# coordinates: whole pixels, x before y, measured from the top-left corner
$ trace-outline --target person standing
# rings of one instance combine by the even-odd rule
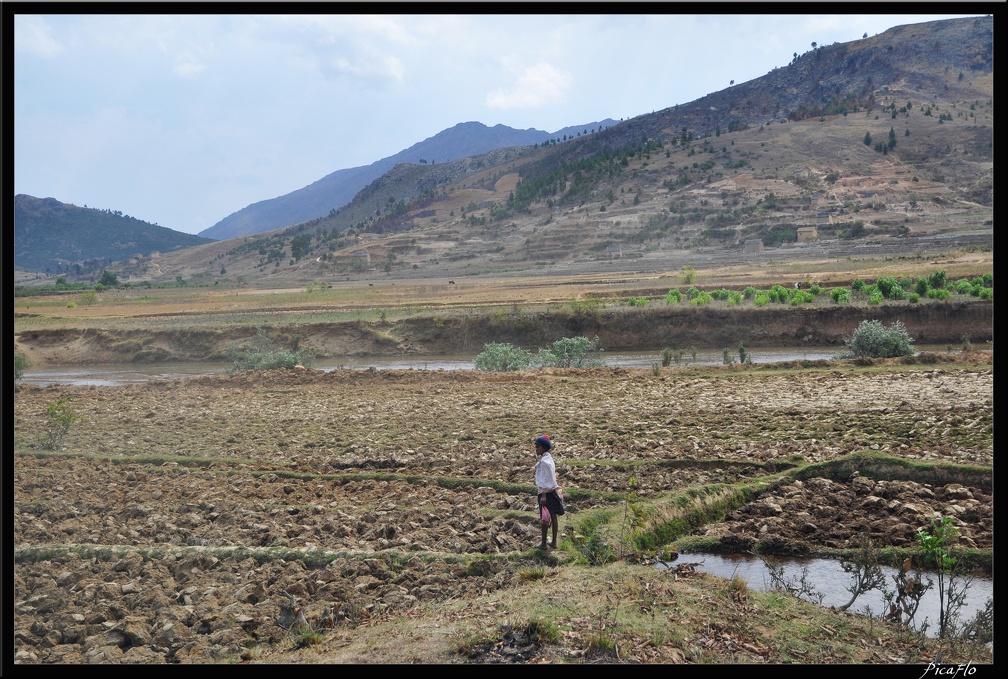
[[[548,528],[552,528],[552,541],[548,546],[556,549],[559,523],[559,516],[564,514],[565,510],[562,497],[562,489],[557,482],[555,464],[550,452],[553,446],[551,438],[547,435],[541,435],[535,439],[534,444],[538,460],[535,466],[535,480],[538,490],[538,504],[540,516],[544,505],[549,510],[551,518],[550,524],[542,524],[542,539],[538,549],[547,549]]]

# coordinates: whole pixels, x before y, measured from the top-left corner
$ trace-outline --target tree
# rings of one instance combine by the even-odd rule
[[[306,234],[302,234],[293,238],[291,242],[291,252],[295,260],[299,260],[307,254],[310,248],[311,236]]]
[[[108,287],[119,287],[119,282],[117,274],[106,269],[103,272],[98,282],[101,285]]]
[[[895,147],[896,143],[896,135],[893,128],[891,126],[889,133],[888,149],[891,150]]]
[[[812,49],[815,50],[817,46],[817,44],[814,40],[811,44]]]
[[[864,143],[865,145],[870,147],[872,139],[871,138],[870,132],[866,132],[864,139]]]
[[[24,371],[30,367],[30,363],[26,355],[20,352],[15,352],[14,357],[14,376],[15,382],[19,382],[23,377]]]

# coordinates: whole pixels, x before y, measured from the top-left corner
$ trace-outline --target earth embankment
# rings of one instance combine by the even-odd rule
[[[918,344],[961,344],[967,337],[974,345],[993,341],[993,301],[979,300],[942,303],[732,309],[711,307],[661,306],[574,311],[568,308],[531,311],[517,309],[492,313],[458,313],[382,321],[355,320],[331,323],[298,322],[297,318],[259,325],[246,322],[220,325],[163,323],[158,326],[72,328],[27,330],[15,334],[15,349],[26,354],[34,366],[226,361],[232,348],[249,343],[261,329],[278,347],[308,349],[319,358],[460,354],[478,354],[486,342],[502,342],[533,350],[568,336],[598,337],[604,351],[640,351],[670,348],[707,350],[728,347],[837,347],[838,352],[862,320],[877,320],[887,326],[900,321]]]

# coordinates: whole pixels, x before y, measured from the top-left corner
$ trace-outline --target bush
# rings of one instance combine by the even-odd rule
[[[904,325],[899,321],[894,322],[888,329],[884,328],[881,322],[877,320],[864,320],[845,343],[854,358],[889,358],[914,355],[913,339],[908,334]]]
[[[491,342],[485,344],[483,351],[475,358],[474,367],[478,370],[500,372],[527,369],[533,362],[533,356],[531,352],[514,346],[508,343],[499,343]]]
[[[929,275],[928,280],[928,286],[933,289],[944,289],[948,284],[948,280],[946,272],[943,270],[938,270]]]
[[[841,304],[846,304],[851,302],[851,291],[846,288],[838,288],[840,287],[831,289],[830,293],[830,297],[834,303]]]
[[[605,363],[599,354],[603,351],[599,346],[599,338],[595,337],[593,341],[583,337],[574,338],[563,338],[554,342],[549,348],[540,349],[538,356],[539,363],[544,367],[575,368],[583,367],[600,366]]]
[[[30,367],[30,363],[26,355],[20,352],[15,352],[14,357],[14,377],[15,383],[22,379],[24,371]]]
[[[47,450],[57,451],[61,449],[63,440],[71,425],[80,418],[71,407],[72,395],[60,396],[55,402],[48,404],[46,415],[46,428],[39,441],[41,447]]]
[[[252,342],[252,346],[240,348],[233,346],[228,350],[229,358],[233,361],[232,372],[252,370],[259,371],[277,369],[292,369],[297,366],[310,367],[314,361],[314,356],[307,350],[274,349],[273,341],[260,328]]]
[[[794,290],[794,288],[786,288],[780,284],[776,284],[770,289],[769,293],[770,299],[775,302],[782,303],[787,303],[790,298],[791,293],[790,290]]]
[[[704,291],[692,298],[691,303],[696,306],[702,306],[710,303],[713,301],[713,297],[708,293]]]
[[[682,298],[682,294],[679,290],[675,289],[670,289],[666,295],[665,300],[667,304],[679,304]]]

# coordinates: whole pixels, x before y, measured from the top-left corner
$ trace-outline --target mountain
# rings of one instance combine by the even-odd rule
[[[53,198],[39,198],[19,193],[15,198],[14,227],[14,256],[16,269],[54,274],[67,273],[82,274],[112,262],[155,253],[168,252],[209,242],[208,238],[176,231],[134,218],[117,211],[95,209],[63,203]]]
[[[167,252],[156,261],[124,261],[114,268],[124,282],[160,282],[194,278],[206,282],[276,288],[354,279],[451,278],[488,273],[519,276],[669,271],[716,266],[759,265],[786,269],[789,256],[861,261],[866,255],[938,261],[949,248],[993,248],[993,17],[987,16],[898,26],[874,37],[817,47],[765,75],[686,103],[617,123],[536,143],[502,148],[445,162],[419,164],[433,153],[396,164],[361,188],[348,203],[319,217],[274,230]]]
[[[549,139],[573,137],[616,124],[614,120],[608,119],[603,121],[565,128],[551,134],[536,129],[519,130],[498,124],[491,128],[479,122],[460,123],[398,153],[374,162],[370,165],[338,170],[305,187],[279,197],[257,202],[229,215],[213,226],[200,232],[201,236],[220,240],[269,231],[321,217],[348,204],[358,191],[399,163],[424,164],[437,164],[484,153],[499,148],[532,145],[542,143]]]

